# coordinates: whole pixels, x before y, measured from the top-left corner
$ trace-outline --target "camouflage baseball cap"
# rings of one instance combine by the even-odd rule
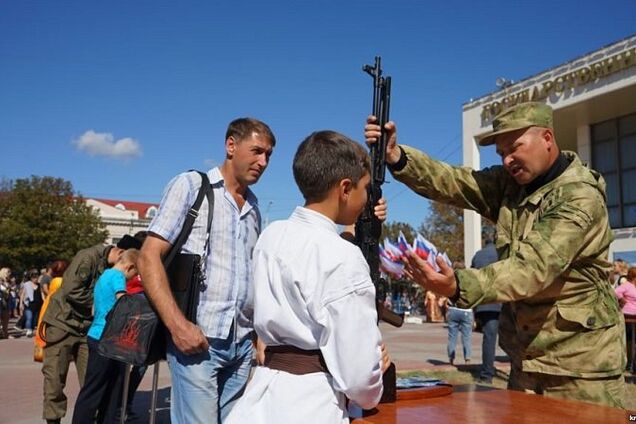
[[[503,111],[495,117],[492,124],[493,128],[492,132],[490,132],[478,138],[479,145],[484,146],[490,145],[494,143],[497,135],[533,126],[549,128],[553,128],[553,111],[551,107],[545,104],[537,102],[526,102],[517,104]]]

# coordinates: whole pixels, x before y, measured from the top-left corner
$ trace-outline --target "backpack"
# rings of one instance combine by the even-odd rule
[[[31,309],[35,311],[39,311],[41,308],[43,304],[43,298],[40,284],[37,284],[37,286],[34,290],[33,296],[33,300],[29,305]]]
[[[105,327],[98,346],[99,355],[137,366],[152,364],[165,358],[165,332],[162,324],[144,293],[139,293],[121,296],[108,314],[106,319],[107,323]]]

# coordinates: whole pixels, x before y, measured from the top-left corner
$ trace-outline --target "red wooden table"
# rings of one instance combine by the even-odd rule
[[[455,386],[453,393],[447,396],[416,400],[402,400],[392,403],[379,405],[374,414],[352,420],[352,424],[399,424],[432,423],[436,424],[451,423],[484,423],[543,424],[556,423],[560,424],[577,423],[623,423],[630,422],[630,412],[618,409],[587,403],[550,398],[543,396],[514,391],[497,389],[483,386],[467,385],[463,386]],[[636,422],[636,412],[632,412],[633,418]]]

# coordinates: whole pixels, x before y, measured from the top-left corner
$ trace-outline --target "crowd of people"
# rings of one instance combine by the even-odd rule
[[[75,362],[81,387],[72,422],[111,422],[127,411],[119,396],[121,366],[101,356],[96,349],[109,310],[126,290],[126,279],[139,282],[167,329],[167,360],[171,375],[171,422],[176,423],[292,422],[303,416],[310,422],[349,422],[349,412],[377,405],[383,392],[382,377],[391,360],[378,328],[375,293],[367,262],[357,247],[339,234],[339,226],[352,226],[367,203],[371,168],[366,148],[334,131],[313,132],[300,143],[292,164],[294,179],[305,200],[286,220],[273,223],[261,232],[261,216],[252,187],[267,169],[277,141],[268,125],[254,118],[239,118],[230,123],[224,138],[225,161],[207,172],[212,194],[202,200],[198,214],[191,211],[203,180],[196,171],[179,174],[166,186],[159,210],[143,236],[125,237],[116,245],[94,246],[78,252],[64,272],[61,286],[51,290],[52,273],[28,273],[21,289],[11,282],[11,272],[0,269],[4,316],[15,313],[14,296],[23,308],[27,336],[32,334],[43,298],[49,302],[42,318],[44,395],[43,418],[49,423],[59,423],[67,411],[64,389],[69,365]],[[503,164],[480,171],[448,165],[398,142],[395,122],[380,128],[372,116],[367,119],[364,138],[372,146],[384,130],[388,136],[386,163],[395,178],[425,197],[476,211],[497,224],[497,233],[467,268],[437,260],[437,269],[408,251],[404,256],[406,277],[424,289],[427,315],[431,321],[447,320],[449,329],[448,360],[454,364],[457,334],[462,333],[464,361],[470,361],[470,335],[475,317],[484,332],[484,362],[480,376],[486,383],[492,381],[496,336],[511,360],[510,389],[622,408],[626,359],[624,314],[634,315],[636,270],[616,267],[611,281],[608,250],[611,239],[602,176],[583,165],[575,153],[560,151],[554,136],[551,107],[532,102],[515,105],[494,118],[492,131],[478,141],[482,146],[495,145]],[[195,216],[194,225],[180,252],[199,256],[196,271],[201,288],[193,318],[186,317],[174,297],[162,262],[178,238],[187,216]],[[400,308],[414,311],[411,296],[407,290],[399,295]],[[382,201],[374,209],[379,220],[386,219],[386,204]]]
[[[63,272],[64,261],[54,261],[41,270],[32,268],[24,272],[20,281],[9,267],[0,268],[0,339],[14,338],[23,336],[34,337],[41,310],[50,290],[51,281],[55,278],[61,276]],[[17,321],[14,325],[14,331],[10,331],[9,323],[12,319]]]

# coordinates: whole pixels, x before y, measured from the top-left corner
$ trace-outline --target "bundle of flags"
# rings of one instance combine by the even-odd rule
[[[385,238],[384,242],[379,247],[380,269],[383,272],[395,278],[402,278],[404,271],[404,265],[402,261],[402,256],[409,250],[414,252],[421,258],[429,263],[438,273],[440,269],[435,259],[439,256],[450,266],[452,266],[451,262],[446,253],[440,253],[434,245],[420,234],[418,232],[415,238],[410,245],[401,231],[395,243]]]

